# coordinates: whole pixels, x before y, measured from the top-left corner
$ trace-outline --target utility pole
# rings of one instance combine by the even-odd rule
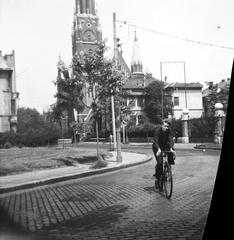
[[[121,149],[120,132],[120,108],[118,103],[116,106],[116,131],[117,149],[117,156],[116,161],[118,162],[122,162]],[[113,28],[114,46],[114,59],[116,67],[117,67],[117,45],[116,28],[116,13],[113,13]],[[115,90],[118,91],[118,89]]]
[[[163,120],[163,89],[162,74],[162,62],[160,62],[160,66],[161,78],[161,112],[162,122]]]
[[[111,102],[112,116],[113,131],[113,145],[114,143],[113,150],[117,149],[116,148],[116,130],[115,121],[115,117],[114,102],[114,97],[112,93],[111,98]]]

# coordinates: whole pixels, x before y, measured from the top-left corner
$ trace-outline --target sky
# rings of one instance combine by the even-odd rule
[[[205,88],[207,81],[219,82],[223,79],[230,78],[234,54],[234,0],[228,0],[100,0],[96,0],[99,19],[103,35],[103,39],[107,39],[108,55],[113,49],[113,13],[116,13],[116,24],[117,36],[120,40],[124,58],[130,69],[133,49],[134,35],[136,33],[144,70],[152,73],[156,79],[167,78],[167,82],[200,82]],[[0,49],[3,55],[15,52],[16,68],[16,84],[17,90],[20,94],[19,107],[36,108],[40,113],[55,101],[56,88],[53,82],[57,75],[57,62],[60,56],[65,63],[69,64],[72,58],[71,33],[75,0],[0,0]]]

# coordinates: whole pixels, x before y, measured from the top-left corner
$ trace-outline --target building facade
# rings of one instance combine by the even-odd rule
[[[84,54],[89,54],[93,52],[99,42],[102,41],[102,32],[94,0],[76,0],[75,2],[74,17],[72,29],[72,52],[73,56],[79,56],[82,61]],[[162,81],[153,77],[151,73],[143,71],[143,63],[141,57],[136,31],[133,45],[132,60],[130,70],[124,59],[121,52],[117,51],[117,67],[128,79],[125,84],[124,89],[129,91],[130,93],[127,98],[127,102],[133,100],[135,104],[132,110],[134,115],[144,115],[145,101],[143,92],[146,86],[155,81]],[[184,84],[176,83],[167,84],[167,83],[163,81],[165,88],[165,92],[170,92],[174,105],[172,114],[175,119],[181,118],[182,111],[185,107],[189,109],[190,118],[194,118],[201,117],[203,112],[202,99],[202,85],[198,83],[187,83],[185,88]],[[86,109],[79,117],[79,119],[87,123],[88,119],[91,114],[89,109]],[[84,89],[86,92],[85,103],[90,106],[91,100],[89,93],[89,85]],[[114,56],[114,52],[106,58],[113,60]],[[185,89],[186,91],[186,98],[185,95]]]
[[[186,85],[183,83],[168,83],[163,80],[164,91],[171,96],[173,104],[172,115],[175,119],[180,119],[183,109],[187,108],[189,111],[189,118],[200,118],[203,114],[202,91],[203,86],[199,83],[186,83]],[[144,109],[145,107],[144,103],[145,101],[143,93],[145,87],[151,83],[155,81],[162,81],[152,77],[152,74],[147,72],[143,73],[143,63],[140,55],[140,51],[138,42],[137,37],[135,32],[131,65],[131,74],[128,79],[123,89],[130,91],[130,95],[128,97],[128,101],[133,100],[135,104],[132,110],[135,115],[145,115]]]
[[[15,64],[15,54],[13,50],[12,53],[13,54],[9,54],[2,56],[2,52],[0,50],[0,132],[10,131],[11,130],[16,131],[17,121],[17,101],[19,97],[19,93],[16,90],[16,85]]]
[[[171,95],[173,106],[172,114],[175,119],[179,119],[181,118],[183,109],[188,109],[189,111],[189,118],[200,118],[203,114],[202,92],[202,88],[203,86],[199,83],[198,82],[194,83],[181,83],[176,82],[172,83],[169,83],[164,89],[165,92],[169,92]]]

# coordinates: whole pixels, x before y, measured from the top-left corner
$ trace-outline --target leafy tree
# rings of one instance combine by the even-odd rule
[[[228,111],[227,110],[228,103],[229,97],[230,84],[228,84],[223,88],[219,88],[218,84],[213,85],[212,83],[208,83],[209,87],[209,94],[205,97],[204,101],[204,105],[207,106],[207,115],[210,116],[214,116],[215,112],[215,108],[214,107],[216,103],[222,103],[224,107],[224,112]]]
[[[152,123],[157,124],[162,118],[161,114],[162,110],[162,93],[161,89],[162,85],[161,81],[155,81],[151,83],[144,89],[145,99],[145,110],[147,113],[147,115]],[[163,118],[168,117],[169,113],[170,115],[172,111],[172,106],[173,106],[170,95],[167,94],[163,92]]]
[[[38,129],[42,127],[44,123],[43,116],[35,109],[27,108],[21,107],[23,108],[19,108],[17,112],[18,117],[18,121],[17,132],[19,133],[23,133],[32,128],[33,129]]]
[[[61,109],[76,108],[78,112],[82,109],[81,106],[92,109],[92,116],[95,120],[97,122],[107,107],[106,100],[107,99],[114,95],[116,105],[120,106],[120,104],[124,95],[123,86],[126,80],[121,72],[117,70],[113,61],[110,61],[104,58],[104,54],[107,49],[105,43],[106,42],[100,42],[93,53],[89,55],[85,55],[83,61],[79,57],[75,56],[73,59],[70,67],[66,67],[63,62],[60,61],[58,66],[62,77],[58,77],[56,83],[58,87],[58,92],[56,96],[59,99],[56,110]],[[86,104],[85,99],[86,94],[90,94],[92,100],[90,105]],[[71,74],[68,73],[71,69]]]
[[[42,115],[35,109],[25,108],[21,107],[23,108],[19,108],[17,113],[18,115],[18,122],[16,140],[16,144],[22,143],[26,146],[36,147],[37,146],[43,146],[47,144],[48,143],[55,143],[58,138],[59,138],[61,134],[60,130],[53,122],[45,121],[44,120],[43,115]]]

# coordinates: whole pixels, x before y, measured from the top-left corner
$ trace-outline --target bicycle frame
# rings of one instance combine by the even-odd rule
[[[162,156],[163,160],[162,165],[163,165],[163,169],[160,182],[160,190],[165,192],[167,198],[170,199],[172,195],[173,186],[173,182],[171,166],[168,162],[168,153],[172,151],[162,151]]]

